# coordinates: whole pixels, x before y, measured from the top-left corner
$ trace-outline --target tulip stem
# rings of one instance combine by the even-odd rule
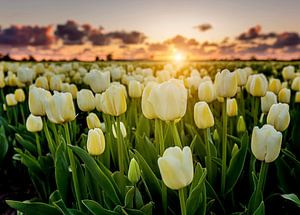
[[[257,125],[258,119],[258,113],[259,103],[259,99],[253,96],[253,100],[252,98],[253,103],[252,107],[253,109],[252,111],[254,123],[253,122],[253,127]]]
[[[156,126],[155,130],[157,130],[157,135],[159,147],[160,155],[163,155],[164,149],[164,139],[163,134],[162,121],[158,119],[155,119],[155,128]]]
[[[26,123],[24,111],[23,103],[20,104],[20,109],[23,123],[24,125]]]
[[[181,149],[182,147],[182,146],[180,138],[175,122],[171,122],[171,127],[174,139],[175,145],[176,146],[180,147]]]
[[[45,134],[48,144],[49,149],[54,160],[56,159],[54,159],[55,157],[55,149],[53,147],[53,142],[51,137],[49,131],[47,124],[46,118],[43,118],[43,125]]]
[[[167,188],[165,184],[163,182],[162,185],[162,195],[163,211],[165,213],[162,213],[166,215],[168,214],[167,211],[168,206],[167,197]]]
[[[245,106],[244,101],[245,103],[244,98],[244,90],[242,85],[240,88],[241,89],[240,96],[241,96],[240,99],[241,109],[241,113],[244,119],[245,117]]]
[[[17,113],[15,108],[17,107],[12,107],[13,114],[15,121],[16,126],[18,123],[18,118]]]
[[[181,211],[181,215],[185,215],[187,214],[186,211],[186,207],[185,198],[184,189],[186,188],[182,188],[180,189],[179,190],[179,195],[180,203]]]
[[[207,128],[203,130],[205,143],[206,145],[207,155],[206,166],[208,174],[208,180],[211,184],[212,180],[212,164],[211,153],[209,139],[208,140],[209,134],[209,128]]]
[[[221,181],[221,192],[223,195],[225,191],[226,177],[226,171],[227,167],[226,163],[227,159],[227,104],[227,99],[225,96],[224,101],[222,104],[222,112],[223,124],[222,141],[222,164]]]
[[[37,132],[35,132],[35,136],[37,147],[38,156],[42,156],[42,152],[40,143],[39,138],[39,136]]]
[[[116,122],[117,126],[116,124],[117,135],[118,151],[118,156],[119,168],[121,175],[124,175],[124,165],[123,148],[123,144],[122,140],[123,138],[120,126],[120,121],[119,117],[116,117]]]
[[[79,186],[79,184],[76,171],[76,165],[73,153],[70,147],[66,147],[68,148],[68,154],[70,162],[70,164],[72,172],[72,176],[75,193],[76,200],[77,202],[77,206],[78,206],[80,211],[82,211],[81,200]],[[64,128],[66,137],[66,141],[67,145],[71,145],[71,143],[69,131],[68,123],[65,123],[63,124]]]

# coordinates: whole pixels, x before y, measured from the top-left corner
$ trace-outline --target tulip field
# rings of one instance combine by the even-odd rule
[[[138,61],[100,62],[0,62],[0,214],[56,215],[103,214],[114,215],[171,214],[237,214],[300,214],[300,62],[258,61],[157,62]]]

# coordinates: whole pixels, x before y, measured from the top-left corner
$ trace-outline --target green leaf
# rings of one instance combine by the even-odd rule
[[[4,158],[7,152],[9,147],[7,139],[5,133],[4,127],[2,125],[0,128],[0,165],[1,163],[1,162]]]
[[[285,194],[281,195],[282,197],[293,202],[299,207],[300,207],[300,200],[297,195],[296,195],[293,193],[289,194]]]
[[[254,211],[253,215],[264,215],[265,213],[265,208],[263,200],[255,211]]]
[[[109,210],[108,210],[104,208],[98,203],[92,200],[82,200],[82,202],[91,213],[95,215],[103,214],[110,215],[117,215],[119,214],[113,211]]]
[[[15,151],[20,154],[21,158],[21,163],[22,163],[26,166],[33,172],[38,175],[43,175],[43,171],[39,163],[36,159],[36,158],[31,155],[30,155],[23,153],[21,149],[15,148]]]
[[[115,182],[117,187],[119,188],[121,196],[122,196],[122,199],[125,199],[125,196],[128,190],[127,187],[132,185],[132,184],[126,176],[121,174],[120,172],[114,172],[112,175],[112,177]]]
[[[15,137],[18,143],[22,145],[25,149],[34,154],[38,153],[37,152],[36,145],[29,141],[24,139],[20,134],[16,133],[15,136]]]
[[[226,194],[232,191],[238,180],[241,174],[244,167],[245,160],[246,160],[248,144],[249,142],[249,138],[247,134],[245,133],[242,138],[241,148],[239,150],[231,159],[229,165],[229,167],[226,174],[226,190],[225,192]]]
[[[131,187],[126,194],[125,199],[125,207],[128,208],[133,208],[133,205],[134,201],[133,203],[135,191],[135,187]]]
[[[85,151],[79,147],[75,146],[69,146],[83,161],[85,163],[85,167],[90,171],[91,175],[97,183],[105,192],[105,193],[110,199],[113,203],[117,205],[121,204],[121,202],[116,190],[111,181],[106,175],[99,167],[94,159]]]
[[[144,212],[144,214],[148,215],[152,215],[152,211],[154,206],[154,203],[153,202],[149,202],[149,203],[143,206],[140,210],[143,212]]]
[[[66,206],[59,192],[59,191],[55,190],[57,191],[55,191],[51,194],[49,198],[51,203],[59,210],[60,210],[62,214],[67,215],[73,215],[73,214]]]
[[[51,205],[39,202],[22,202],[10,200],[6,200],[6,203],[11,207],[26,214],[35,215],[42,215],[40,214],[47,215],[56,215],[63,214],[58,209]]]

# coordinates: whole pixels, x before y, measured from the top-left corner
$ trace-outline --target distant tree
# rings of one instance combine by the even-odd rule
[[[111,53],[107,55],[106,58],[107,61],[112,61],[113,59],[113,55]]]

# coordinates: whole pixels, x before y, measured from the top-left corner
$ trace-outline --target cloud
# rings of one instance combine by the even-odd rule
[[[136,31],[127,32],[123,31],[113,31],[115,32],[111,32],[107,34],[106,33],[106,37],[114,39],[118,39],[122,41],[125,44],[139,44],[144,42],[146,38],[146,37],[143,33]]]
[[[64,44],[81,44],[83,43],[83,39],[86,35],[87,34],[86,29],[82,28],[81,27],[81,26],[74,21],[70,20],[65,23],[66,24],[61,24],[57,25],[56,32],[55,30],[55,35],[59,38],[63,40]]]
[[[298,33],[294,32],[285,32],[277,35],[275,43],[273,45],[274,48],[281,48],[285,47],[296,46],[300,44],[300,37]]]
[[[200,24],[194,27],[199,31],[202,32],[204,32],[212,29],[212,25],[208,23],[203,23],[205,24]]]

